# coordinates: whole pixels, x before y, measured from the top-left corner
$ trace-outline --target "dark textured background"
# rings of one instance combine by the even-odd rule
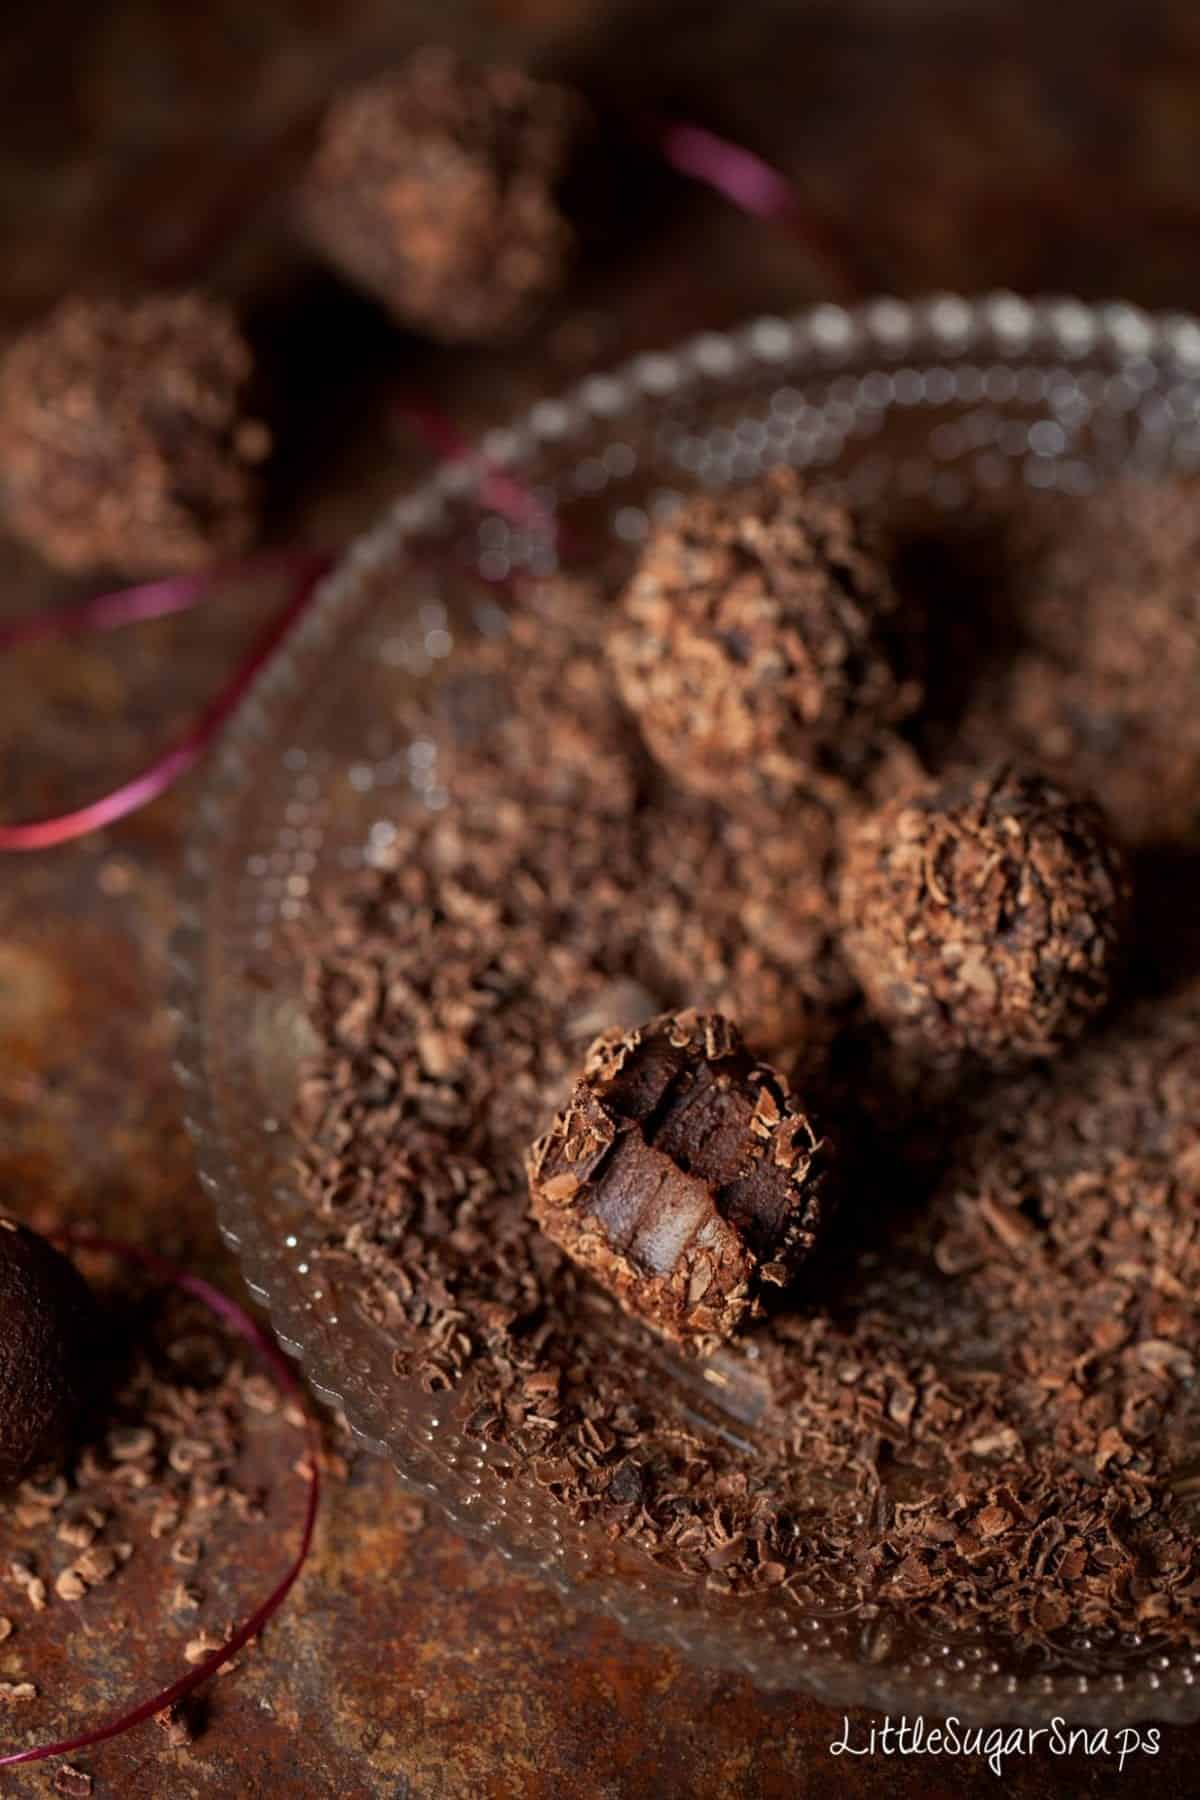
[[[287,382],[292,412],[272,531],[337,544],[422,466],[425,452],[387,419],[390,398],[419,386],[469,430],[638,347],[821,295],[827,278],[802,250],[703,195],[641,170],[628,189],[641,197],[536,341],[503,356],[437,353],[388,330],[307,267],[290,239],[286,183],[329,86],[434,33],[575,75],[613,117],[664,102],[771,152],[855,241],[859,262],[879,288],[1052,289],[1187,309],[1200,298],[1200,10],[1189,0],[962,6],[953,0],[742,0],[728,7],[607,0],[212,0],[192,8],[164,0],[44,0],[0,18],[0,334],[72,287],[202,279],[243,301]],[[387,1468],[360,1459],[327,1501],[317,1556],[289,1608],[238,1672],[215,1686],[206,1732],[190,1751],[171,1752],[151,1727],[76,1759],[105,1795],[573,1796],[945,1795],[996,1791],[994,1776],[961,1763],[830,1759],[837,1719],[801,1698],[765,1698],[571,1609],[430,1520],[420,1529]],[[86,1220],[158,1246],[235,1284],[194,1178],[172,1079],[164,991],[176,858],[195,789],[188,784],[146,813],[86,845],[0,866],[0,1199],[34,1221]],[[232,664],[255,623],[245,599],[101,643],[24,652],[0,668],[0,791],[8,818],[68,805],[114,783],[178,726]],[[1164,1795],[1192,1793],[1196,1735],[1171,1731],[1156,1762],[1129,1767],[1043,1758],[1008,1771],[1006,1792],[1093,1794],[1154,1781]],[[0,539],[0,613],[15,614],[81,593]],[[125,1697],[126,1644],[106,1644],[97,1716]],[[280,1547],[248,1529],[243,1597],[264,1583]],[[52,1793],[52,1768],[0,1776],[6,1792]]]

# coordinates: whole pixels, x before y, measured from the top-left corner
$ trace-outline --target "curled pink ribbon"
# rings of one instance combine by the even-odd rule
[[[119,820],[158,797],[194,766],[310,602],[320,578],[330,566],[330,558],[317,554],[291,552],[249,560],[239,565],[176,577],[96,597],[59,613],[39,615],[0,628],[0,650],[46,639],[117,627],[187,610],[206,597],[222,578],[283,566],[297,572],[295,591],[286,606],[272,621],[240,667],[179,742],[162,753],[144,771],[111,792],[73,811],[26,823],[0,824],[0,851],[33,851],[68,842]]]

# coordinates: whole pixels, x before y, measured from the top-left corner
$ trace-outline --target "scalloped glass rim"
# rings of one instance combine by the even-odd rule
[[[1200,1719],[1200,1652],[1152,1656],[1136,1640],[1094,1661],[1087,1644],[1040,1675],[1013,1675],[986,1643],[935,1644],[893,1662],[872,1617],[792,1613],[786,1627],[743,1600],[733,1608],[595,1557],[586,1542],[548,1518],[549,1504],[502,1485],[485,1450],[457,1431],[448,1396],[422,1397],[393,1375],[383,1334],[357,1316],[332,1314],[304,1258],[303,1238],[279,1225],[296,1201],[288,1186],[284,1105],[271,1117],[272,1057],[296,1058],[296,1023],[230,1007],[225,948],[244,923],[269,856],[236,854],[280,760],[303,782],[308,753],[290,741],[310,727],[324,675],[363,621],[372,580],[401,558],[410,538],[443,528],[448,515],[481,502],[479,462],[445,464],[346,551],[309,613],[245,700],[212,759],[185,854],[178,927],[172,943],[173,1003],[179,1029],[177,1068],[202,1181],[252,1292],[319,1395],[343,1407],[360,1440],[427,1493],[458,1527],[630,1628],[772,1688],[802,1687],[829,1703],[1037,1723],[1058,1712],[1077,1720]],[[565,455],[662,406],[714,407],[750,383],[842,380],[847,393],[826,408],[852,417],[829,453],[816,420],[813,459],[835,465],[861,405],[885,418],[923,405],[954,414],[954,366],[982,356],[1012,379],[994,381],[999,424],[1012,423],[1027,480],[1054,467],[1064,448],[1050,432],[1020,448],[1022,373],[1046,366],[1095,371],[1103,414],[1105,381],[1128,386],[1111,404],[1122,414],[1137,413],[1141,435],[1100,451],[1113,468],[1200,466],[1200,322],[1187,315],[1150,315],[1132,306],[996,294],[972,300],[946,294],[911,304],[883,296],[854,309],[820,304],[789,319],[763,317],[729,333],[705,333],[671,352],[643,354],[615,373],[594,375],[563,396],[542,400],[515,424],[488,432],[478,447],[488,464],[537,479],[540,460]],[[272,840],[285,868],[296,867],[298,831],[288,827]],[[253,1058],[257,1110],[236,1121]],[[317,829],[302,866],[312,868],[325,855]],[[945,503],[960,504],[964,477],[951,473]],[[701,476],[742,475],[735,457]],[[950,466],[959,452],[946,440],[941,457]],[[1186,464],[1175,438],[1189,428]]]

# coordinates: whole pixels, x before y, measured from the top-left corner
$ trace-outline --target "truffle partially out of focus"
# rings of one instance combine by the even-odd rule
[[[353,283],[373,295],[399,320],[444,341],[498,341],[523,331],[563,280],[574,238],[557,199],[582,111],[570,92],[507,67],[472,67],[447,48],[431,47],[418,52],[403,67],[349,90],[331,103],[300,200],[307,231],[319,251]]]
[[[91,1293],[73,1265],[46,1240],[10,1218],[0,1215],[0,1486],[11,1485],[64,1451],[78,1422],[87,1384],[87,1372],[95,1355],[95,1321]]]
[[[653,533],[624,597],[625,624],[614,633],[610,647],[618,684],[654,756],[685,786],[718,797],[760,795],[778,799],[824,770],[842,774],[859,771],[882,733],[908,716],[920,703],[921,687],[913,672],[915,637],[878,547],[848,508],[807,488],[791,469],[778,468],[749,490],[691,500]]]
[[[68,299],[13,344],[0,371],[0,473],[9,525],[53,563],[72,571],[109,567],[137,576],[186,570],[245,550],[256,533],[260,498],[259,466],[270,451],[270,433],[246,405],[254,368],[252,353],[229,309],[196,293],[135,299]]]
[[[1039,776],[1004,766],[989,772],[964,774],[901,794],[859,823],[851,835],[841,875],[840,910],[844,947],[873,1011],[898,1039],[940,1063],[971,1055],[994,1065],[1052,1053],[1081,1033],[1109,999],[1130,905],[1125,860],[1111,840],[1099,809]]]
[[[763,1287],[785,1285],[818,1242],[829,1208],[831,1149],[776,1072],[752,1058],[734,1025],[720,1015],[686,1012],[661,1016],[634,1031],[606,1033],[593,1043],[571,1098],[530,1152],[528,1166],[533,1214],[544,1232],[612,1292],[622,1306],[676,1341],[705,1349],[726,1338],[759,1312]]]

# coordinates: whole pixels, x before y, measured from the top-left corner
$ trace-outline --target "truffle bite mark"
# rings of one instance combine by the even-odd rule
[[[663,1015],[632,1031],[606,1033],[594,1042],[570,1099],[528,1158],[532,1210],[542,1230],[611,1290],[622,1306],[677,1341],[709,1345],[729,1336],[761,1309],[761,1288],[786,1284],[816,1245],[828,1212],[832,1150],[774,1070],[752,1058],[735,1026],[721,1015],[690,1012]]]

